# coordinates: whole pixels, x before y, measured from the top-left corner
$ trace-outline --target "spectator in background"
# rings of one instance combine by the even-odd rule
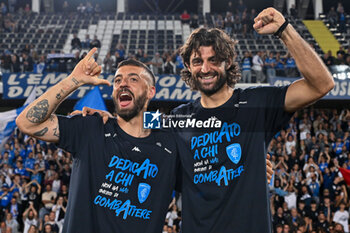
[[[240,15],[236,15],[235,14],[234,19],[235,17],[233,26],[234,28],[234,32],[236,33],[240,32],[242,28],[241,19],[239,16]]]
[[[337,58],[335,59],[335,63],[333,64],[337,65],[341,65],[345,64],[344,57],[344,52],[342,51],[338,51],[337,54]]]
[[[242,76],[242,82],[245,83],[251,83],[252,79],[251,81],[252,72],[251,74],[252,64],[252,60],[251,53],[247,51],[244,53],[244,57],[243,57],[241,62]]]
[[[12,33],[16,32],[17,28],[17,23],[14,19],[12,15],[9,12],[4,18],[3,29],[4,27],[5,32],[12,32]]]
[[[225,9],[227,12],[231,12],[233,14],[234,11],[235,13],[234,9],[234,5],[233,7],[232,1],[228,1],[227,8]]]
[[[263,66],[264,64],[262,59],[262,55],[263,55],[262,51],[258,51],[256,55],[254,56],[252,60],[252,65],[253,63],[252,69],[254,72],[256,76],[256,82],[258,83],[262,83],[264,81]]]
[[[15,13],[16,9],[17,0],[8,0],[8,5],[9,13]]]
[[[341,6],[340,9],[338,5],[338,18],[339,28],[339,32],[344,33],[346,33],[346,18],[344,10],[343,6],[342,8]],[[341,4],[340,2],[339,4]]]
[[[58,196],[57,200],[55,205],[53,206],[52,211],[55,212],[55,221],[57,222],[61,222],[62,219],[63,221],[66,211],[66,204],[68,203],[65,203],[64,198],[63,196]]]
[[[116,47],[116,51],[118,52],[120,57],[124,60],[125,56],[125,49],[123,44],[119,43],[118,43]]]
[[[55,203],[56,197],[57,197],[57,193],[53,191],[52,192],[51,186],[52,185],[48,184],[46,186],[46,191],[42,194],[42,198],[41,198],[43,205],[39,212],[39,217],[41,220],[44,216],[46,214],[50,213],[50,212],[52,208]]]
[[[248,26],[250,24],[250,20],[248,16],[246,11],[245,10],[242,14],[241,20],[242,30],[243,36],[245,37],[249,29]]]
[[[289,10],[290,16],[294,18],[297,18],[298,14],[295,4],[292,4],[290,9]]]
[[[10,73],[11,71],[11,52],[9,50],[5,50],[5,51],[2,57],[1,56],[1,60],[0,64],[1,66],[1,71],[4,73]]]
[[[6,220],[5,222],[7,227],[11,229],[11,233],[18,233],[19,224],[16,219],[14,219],[11,213],[7,213],[6,216]]]
[[[190,14],[188,14],[187,10],[184,10],[180,17],[180,18],[182,22],[182,23],[187,24],[189,24],[191,16],[190,18]]]
[[[140,47],[137,51],[136,55],[136,59],[139,60],[142,58],[144,53],[142,49]]]
[[[115,60],[114,58],[115,62],[115,67],[114,65],[115,69],[118,67],[119,63],[123,61],[124,59],[125,58],[121,57],[119,52],[118,49],[115,53]]]
[[[98,35],[94,35],[94,39],[91,41],[90,45],[90,49],[95,48],[93,47],[100,48],[101,48],[101,43],[97,36]]]
[[[68,1],[64,1],[62,7],[62,12],[66,14],[70,12],[70,7],[68,3]]]
[[[24,8],[24,12],[28,17],[30,15],[32,11],[31,10],[31,6],[27,3]]]
[[[232,36],[232,30],[234,26],[234,18],[231,12],[228,11],[226,14],[225,21],[224,20],[225,29],[226,33],[230,36]]]
[[[37,212],[32,203],[29,203],[29,207],[24,211],[23,215],[24,229],[23,233],[28,233],[29,229],[31,226],[32,225],[38,227],[38,220],[37,216],[38,216]]]
[[[88,33],[87,35],[86,33],[85,40],[80,44],[82,44],[82,48],[85,49],[89,49],[90,48],[90,44],[91,40]]]
[[[275,77],[276,76],[276,72],[275,68],[276,64],[276,59],[274,57],[274,53],[272,52],[270,52],[268,57],[266,58],[264,64],[266,69],[267,79],[268,77],[268,81],[269,83],[270,79]]]
[[[328,66],[331,66],[335,64],[335,59],[332,55],[332,51],[331,50],[327,50],[329,51],[323,55],[322,58],[323,62]]]
[[[143,57],[139,59],[141,60],[140,61],[148,66],[150,65],[151,58],[149,57],[147,53],[143,53]]]
[[[338,2],[337,7],[337,11],[338,15],[339,13],[344,12],[344,8],[341,2],[339,1]]]
[[[86,8],[83,3],[80,3],[78,7],[77,8],[77,12],[81,14],[84,14],[86,10]]]
[[[163,73],[163,63],[164,63],[162,58],[161,58],[159,53],[157,52],[150,62],[150,63],[152,66],[152,70],[155,75],[158,75]]]
[[[239,16],[242,20],[243,13],[247,11],[247,7],[246,6],[243,2],[243,0],[239,0],[238,6],[237,6],[236,10],[236,14],[239,15]]]
[[[89,15],[93,13],[94,11],[94,9],[91,3],[91,2],[88,1],[86,5],[86,10],[85,10],[88,15],[89,13]]]
[[[112,73],[113,71],[114,60],[113,59],[110,52],[109,51],[106,55],[106,56],[103,61],[103,72],[106,73]]]
[[[79,51],[82,47],[81,41],[80,40],[77,36],[77,34],[73,34],[73,39],[71,41],[71,50],[78,49]]]
[[[287,77],[296,77],[298,76],[297,71],[296,63],[294,59],[290,53],[287,53],[285,64],[286,72]]]
[[[0,10],[2,15],[6,15],[8,12],[8,10],[6,4],[3,2],[1,2],[0,5]]]
[[[21,69],[19,60],[16,54],[12,54],[11,57],[11,72],[16,73],[21,72]]]
[[[173,56],[168,55],[166,58],[166,60],[164,64],[163,65],[163,69],[165,74],[175,74],[176,72],[176,66],[174,62],[173,64],[172,57]]]
[[[215,27],[220,29],[224,29],[224,20],[221,14],[219,14],[218,13],[217,18],[215,22]]]
[[[334,7],[331,7],[327,17],[329,20],[331,27],[335,27],[337,23],[338,19],[338,15],[337,12],[336,12]]]
[[[193,29],[195,29],[199,27],[199,22],[198,15],[196,14],[194,14],[190,21],[190,27]]]
[[[38,63],[37,62],[34,66],[34,71],[35,73],[39,73],[41,74],[45,72],[46,72],[46,59],[44,55],[41,55],[39,60]]]
[[[347,210],[345,210],[346,204],[343,202],[341,202],[339,208],[339,210],[335,212],[333,219],[333,221],[342,225],[345,232],[349,232],[349,228],[348,224],[349,218],[349,214]]]
[[[102,10],[99,4],[97,2],[94,9],[94,10],[96,14],[100,14]]]

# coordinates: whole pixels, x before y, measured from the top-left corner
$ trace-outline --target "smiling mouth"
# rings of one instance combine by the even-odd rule
[[[218,76],[214,75],[209,75],[211,76],[200,76],[200,78],[202,81],[202,83],[210,83]]]

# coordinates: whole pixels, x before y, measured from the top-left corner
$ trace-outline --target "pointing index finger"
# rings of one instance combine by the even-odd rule
[[[91,49],[88,53],[85,58],[88,60],[90,59],[97,50],[97,48],[95,47]]]

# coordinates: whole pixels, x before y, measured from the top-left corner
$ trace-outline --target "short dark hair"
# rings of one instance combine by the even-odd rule
[[[143,68],[150,76],[151,77],[153,86],[155,86],[156,80],[155,82],[155,77],[152,71],[143,63],[134,59],[128,59],[123,61],[118,64],[117,70],[122,67],[125,66],[134,66]]]
[[[240,78],[239,65],[235,60],[236,56],[235,47],[236,42],[231,38],[223,31],[219,29],[215,28],[208,29],[204,28],[199,28],[194,30],[180,50],[180,54],[186,66],[190,65],[190,57],[193,52],[199,53],[199,48],[202,46],[212,46],[216,57],[219,62],[231,60],[232,64],[226,68],[227,74],[227,85],[233,88]],[[185,83],[190,86],[191,90],[197,90],[191,72],[185,67],[181,72],[181,76]]]

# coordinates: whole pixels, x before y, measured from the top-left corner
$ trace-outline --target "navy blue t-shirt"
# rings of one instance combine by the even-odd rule
[[[106,233],[113,232],[123,233],[146,232],[151,233],[162,232],[166,212],[171,199],[171,195],[174,188],[177,165],[177,147],[171,134],[160,131],[155,131],[145,138],[135,138],[125,133],[118,125],[116,119],[111,119],[104,125],[100,116],[95,115],[84,118],[80,116],[66,117],[58,116],[60,133],[59,147],[73,153],[73,162],[67,211],[64,224],[63,232]]]
[[[259,88],[236,89],[230,99],[220,107],[209,109],[202,107],[199,100],[180,106],[172,111],[172,116],[186,116],[193,114],[191,119],[196,119],[190,128],[176,128],[179,152],[183,170],[182,177],[183,208],[182,215],[182,233],[189,233],[197,232],[206,233],[264,233],[271,232],[271,225],[265,163],[267,147],[272,138],[289,120],[291,115],[283,110],[285,95],[287,87],[280,88],[274,87],[257,87]]]

